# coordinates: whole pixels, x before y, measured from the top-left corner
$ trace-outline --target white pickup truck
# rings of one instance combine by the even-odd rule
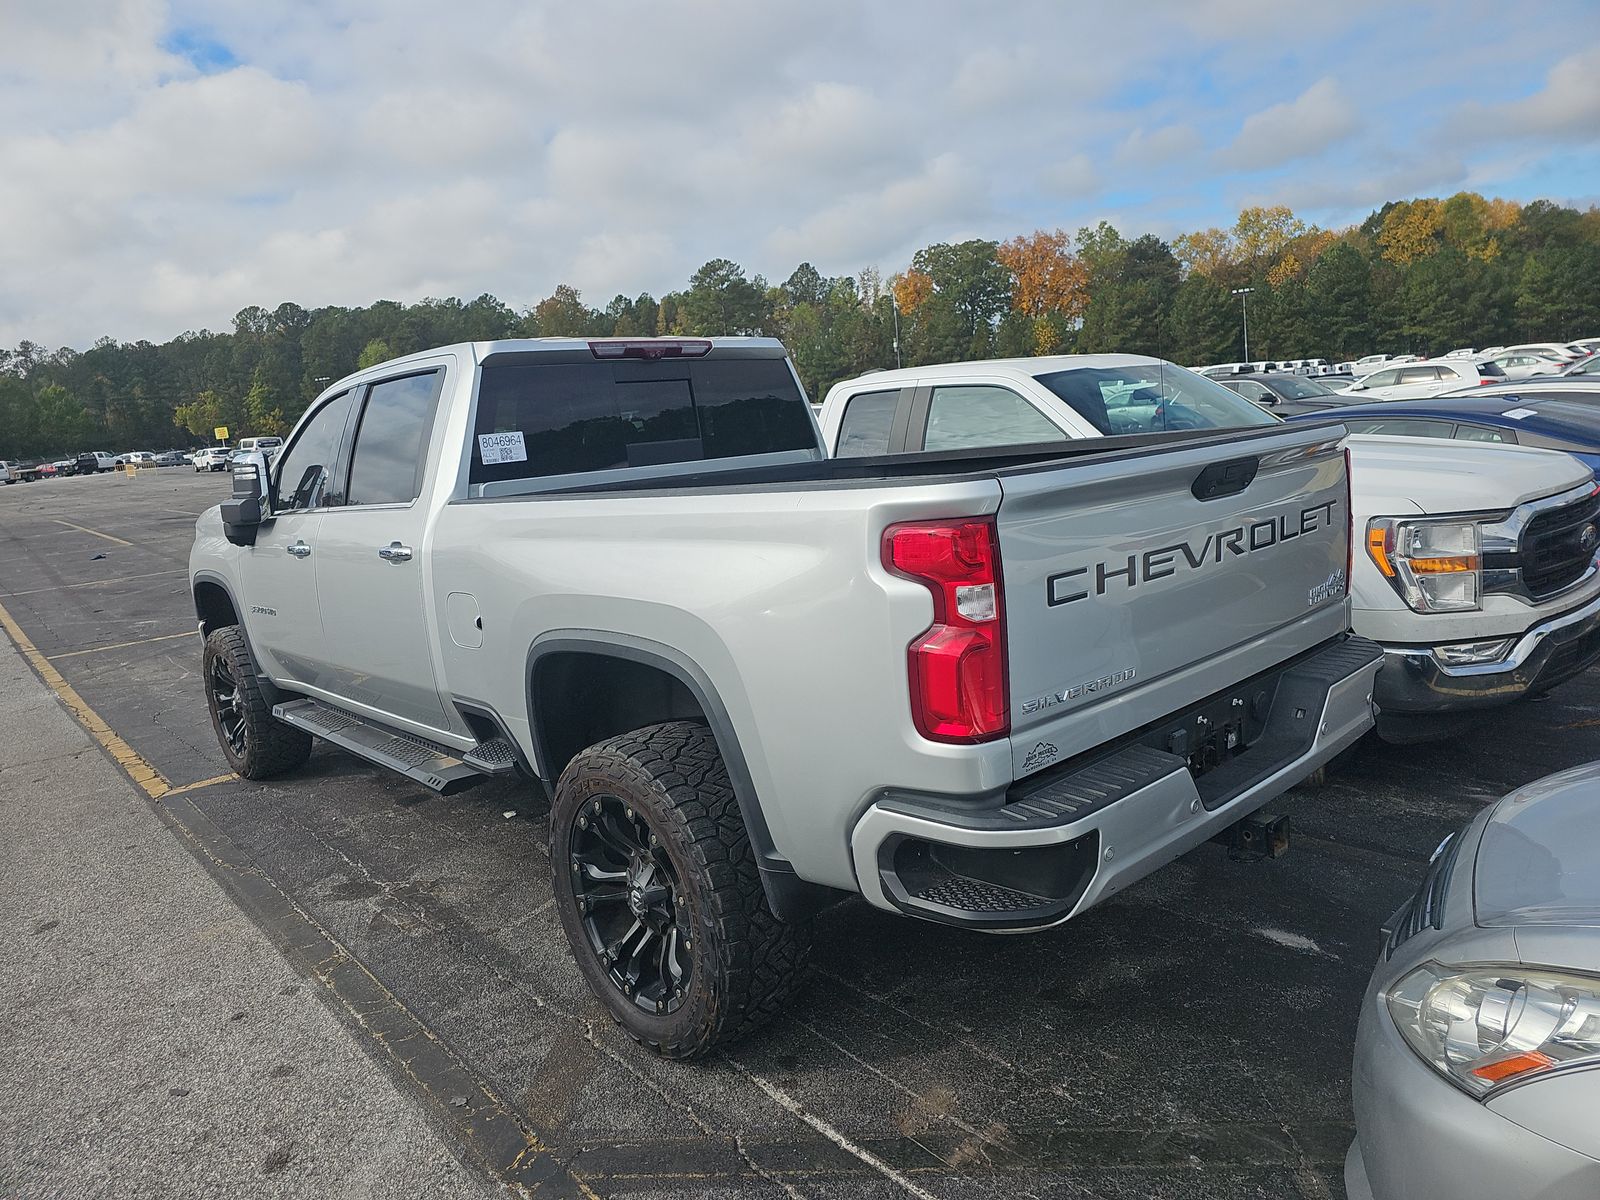
[[[1596,567],[1600,498],[1591,469],[1566,453],[1525,447],[1412,438],[1350,436],[1352,504],[1363,547],[1355,553],[1351,581],[1354,631],[1382,645],[1386,656],[1376,686],[1379,734],[1393,742],[1418,741],[1458,732],[1515,699],[1544,693],[1600,660],[1600,571]],[[819,416],[829,447],[841,456],[948,451],[967,453],[1006,444],[1060,442],[1191,428],[1226,403],[1216,383],[1171,364],[1140,356],[1102,355],[959,363],[876,373],[841,382],[830,389]]]
[[[861,461],[832,460],[783,347],[771,339],[515,340],[452,346],[370,368],[336,383],[307,410],[272,467],[250,455],[234,464],[235,497],[198,520],[190,566],[212,722],[232,768],[256,779],[297,767],[318,737],[444,793],[515,771],[548,793],[555,905],[582,974],[622,1027],[661,1054],[688,1058],[770,1016],[791,987],[818,907],[849,893],[887,910],[981,930],[1034,931],[1066,920],[1211,837],[1260,835],[1259,809],[1369,730],[1379,648],[1348,633],[1349,507],[1341,430],[1279,424],[1047,447]],[[1260,410],[1228,392],[1213,426]]]

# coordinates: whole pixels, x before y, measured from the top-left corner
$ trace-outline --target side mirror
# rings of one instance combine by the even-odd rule
[[[270,482],[268,462],[264,453],[252,452],[237,457],[232,465],[233,496],[220,507],[227,539],[234,545],[254,546],[259,525],[270,517]]]

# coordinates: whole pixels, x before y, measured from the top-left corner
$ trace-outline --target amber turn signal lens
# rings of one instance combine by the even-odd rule
[[[1376,566],[1385,577],[1392,578],[1397,574],[1388,554],[1389,532],[1385,528],[1375,526],[1368,529],[1368,552]]]
[[[1451,557],[1413,558],[1408,560],[1414,572],[1418,574],[1443,574],[1475,571],[1479,569],[1479,560],[1477,556],[1455,556]]]
[[[1528,1051],[1473,1068],[1471,1073],[1493,1084],[1530,1071],[1545,1069],[1555,1065],[1556,1059],[1537,1051]]]

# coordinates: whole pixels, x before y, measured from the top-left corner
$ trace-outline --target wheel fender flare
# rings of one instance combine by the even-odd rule
[[[244,619],[245,608],[239,603],[235,590],[228,579],[216,571],[203,568],[192,573],[190,580],[191,601],[193,602],[196,585],[205,583],[217,586],[226,594],[238,620],[238,626],[245,641],[246,647],[257,669],[257,681],[270,707],[283,699],[285,694],[271,679],[261,672],[261,660],[255,653],[250,641],[249,629]],[[197,622],[200,615],[197,606],[196,612]]]
[[[613,657],[650,666],[675,678],[693,695],[707,721],[723,757],[772,912],[782,920],[803,920],[842,896],[840,892],[802,880],[775,847],[749,768],[730,715],[709,675],[692,658],[673,647],[631,635],[606,631],[553,631],[538,638],[528,650],[524,676],[529,728],[539,774],[554,786],[555,780],[534,702],[534,683],[540,660],[555,653],[587,653]]]

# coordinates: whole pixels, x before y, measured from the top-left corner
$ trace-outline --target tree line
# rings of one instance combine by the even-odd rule
[[[827,277],[806,262],[776,285],[724,258],[707,262],[676,292],[615,297],[603,308],[592,307],[568,284],[521,312],[491,296],[307,309],[291,302],[241,310],[227,332],[187,332],[163,344],[102,339],[86,350],[48,349],[28,340],[0,353],[0,456],[9,458],[198,444],[219,424],[239,434],[283,434],[327,383],[355,369],[445,343],[513,337],[767,334],[783,340],[814,400],[837,380],[877,368],[966,359],[1064,353],[1130,352],[1191,364],[1243,358],[1238,288],[1249,288],[1250,350],[1253,357],[1351,359],[1370,352],[1437,354],[1458,347],[1600,335],[1600,209],[1577,210],[1540,199],[1526,205],[1464,193],[1388,203],[1358,225],[1331,231],[1303,222],[1284,206],[1246,208],[1231,227],[1191,231],[1168,242],[1150,233],[1129,239],[1107,222],[1076,231],[1042,230],[1003,241],[977,240],[927,246],[888,279],[871,267],[854,276]]]

